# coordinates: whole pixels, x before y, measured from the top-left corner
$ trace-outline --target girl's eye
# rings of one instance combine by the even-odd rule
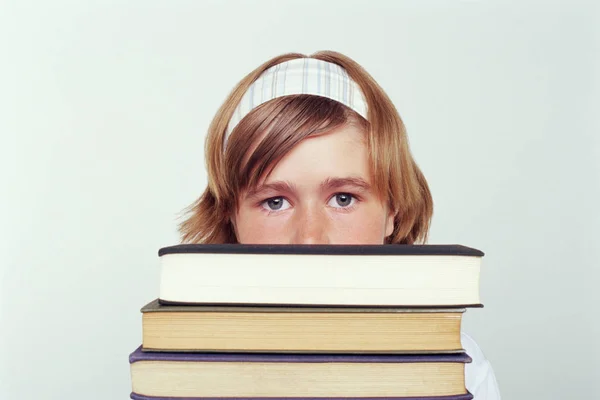
[[[277,211],[284,210],[288,208],[289,208],[289,203],[282,197],[275,197],[265,200],[262,204],[263,208],[264,208],[269,211]],[[287,206],[284,205],[287,204]]]
[[[332,197],[329,203],[329,205],[335,208],[346,208],[353,204],[356,200],[356,199],[353,195],[346,193],[338,193]]]

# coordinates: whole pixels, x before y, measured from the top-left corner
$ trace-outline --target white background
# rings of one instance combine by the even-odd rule
[[[465,330],[474,336],[494,367],[504,400],[599,399],[600,362],[598,308],[600,241],[600,150],[598,114],[600,107],[600,8],[591,2],[399,1],[142,1],[0,2],[0,273],[0,400],[127,399],[130,389],[128,354],[141,343],[141,306],[158,295],[158,248],[177,243],[177,214],[203,191],[206,181],[203,157],[204,134],[213,114],[237,81],[265,60],[284,52],[342,51],[363,65],[388,92],[406,123],[414,155],[430,183],[436,205],[430,243],[460,243],[486,251],[481,293],[485,308],[467,311]]]

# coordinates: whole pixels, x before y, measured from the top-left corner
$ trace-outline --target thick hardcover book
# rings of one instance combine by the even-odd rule
[[[143,351],[254,352],[315,353],[435,353],[463,351],[460,336],[461,321],[465,308],[449,309],[420,308],[290,307],[204,306],[179,306],[161,305],[157,299],[142,308]]]
[[[392,398],[400,399],[415,398],[436,398],[440,396],[468,396],[464,381],[464,364],[472,361],[467,354],[411,355],[358,355],[336,354],[323,355],[303,354],[188,353],[142,352],[140,347],[130,355],[132,392],[138,396],[199,399],[212,398]]]
[[[159,252],[161,266],[160,299],[161,304],[281,305],[399,307],[431,306],[436,307],[464,307],[481,306],[479,294],[479,277],[483,253],[475,249],[458,245],[255,245],[225,244],[219,245],[187,244],[161,248]]]

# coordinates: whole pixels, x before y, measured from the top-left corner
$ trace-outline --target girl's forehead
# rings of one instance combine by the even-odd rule
[[[298,186],[311,186],[320,185],[327,180],[342,178],[359,178],[369,182],[371,174],[367,147],[363,131],[351,125],[347,125],[328,133],[305,139],[296,146],[273,166],[268,176],[261,178],[258,183],[259,185],[276,181],[285,181],[292,182]]]

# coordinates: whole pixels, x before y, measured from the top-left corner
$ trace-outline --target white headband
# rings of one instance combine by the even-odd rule
[[[351,79],[345,69],[336,64],[312,58],[300,58],[278,64],[268,69],[251,85],[242,98],[231,118],[224,139],[225,144],[230,134],[240,121],[255,108],[266,102],[279,97],[296,94],[308,94],[326,97],[344,104],[355,111],[366,119],[367,115],[367,105],[363,95],[357,83]]]

